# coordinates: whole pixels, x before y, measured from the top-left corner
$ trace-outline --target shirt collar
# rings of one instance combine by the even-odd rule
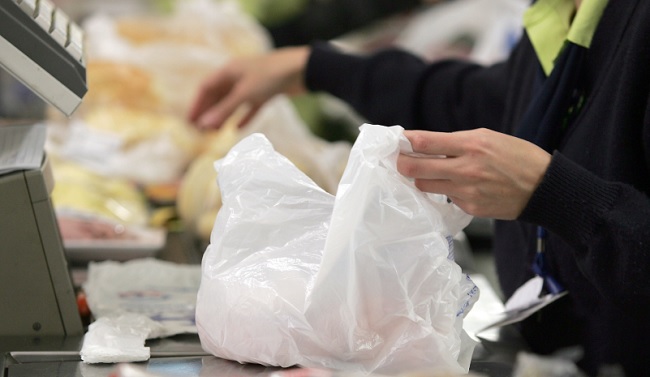
[[[549,75],[553,68],[554,61],[559,54],[566,40],[589,49],[594,34],[608,0],[584,0],[576,13],[574,0],[536,0],[524,14],[523,24],[545,73]]]

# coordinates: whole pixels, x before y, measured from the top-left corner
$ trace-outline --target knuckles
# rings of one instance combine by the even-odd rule
[[[412,147],[415,152],[425,152],[429,149],[430,143],[426,136],[420,133],[412,133],[409,138]]]

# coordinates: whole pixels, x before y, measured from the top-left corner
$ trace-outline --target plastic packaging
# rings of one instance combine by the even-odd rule
[[[467,373],[474,345],[462,328],[463,319],[478,298],[478,289],[452,259],[453,238],[472,218],[441,196],[422,192],[409,180],[396,171],[396,160],[400,150],[411,150],[402,128],[364,125],[356,142],[335,196],[324,191],[283,156],[277,153],[262,134],[252,134],[233,147],[225,158],[215,163],[223,201],[202,264],[202,278],[197,299],[196,322],[203,349],[219,357],[239,361],[286,367],[296,365],[366,373],[392,374],[433,368],[454,373]]]
[[[194,322],[195,302],[200,280],[200,266],[181,264],[150,258],[141,258],[120,263],[115,261],[90,262],[88,266],[88,278],[83,284],[83,289],[87,296],[88,305],[95,318],[114,317],[126,314],[143,315],[160,324],[161,331],[157,331],[155,337],[163,337],[186,333],[197,333]]]
[[[89,325],[89,330],[84,337],[83,345],[80,354],[82,361],[88,363],[140,362],[148,360],[150,356],[150,348],[145,346],[146,338],[156,338],[163,325],[143,315],[132,313],[126,313],[121,315],[102,317]]]

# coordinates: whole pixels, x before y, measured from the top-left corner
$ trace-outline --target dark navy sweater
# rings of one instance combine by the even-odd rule
[[[650,198],[650,1],[609,1],[596,31],[590,49],[585,52],[579,67],[580,87],[586,100],[580,111],[552,145],[552,161],[540,185],[517,221],[496,221],[494,251],[501,287],[507,297],[533,275],[531,263],[535,249],[535,229],[538,224],[549,231],[546,254],[552,270],[570,294],[521,324],[521,331],[534,352],[546,354],[571,345],[581,345],[585,355],[579,365],[591,375],[603,364],[622,364],[628,376],[647,375],[650,354]],[[369,56],[344,55],[327,44],[314,44],[304,79],[310,90],[329,92],[350,104],[371,123],[402,126],[408,129],[452,131],[484,127],[519,136],[529,124],[522,123],[538,90],[539,62],[525,33],[507,61],[487,67],[456,60],[428,63],[397,49],[383,51]]]

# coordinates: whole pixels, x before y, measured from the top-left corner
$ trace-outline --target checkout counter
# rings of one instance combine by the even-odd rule
[[[3,372],[2,377],[26,377],[37,376],[60,377],[104,377],[115,376],[117,366],[113,364],[87,364],[81,361],[79,353],[83,340],[83,334],[40,336],[31,334],[22,336],[0,336],[0,365]],[[252,364],[243,365],[236,362],[217,358],[207,354],[202,350],[197,334],[183,334],[170,337],[146,341],[146,345],[151,351],[151,358],[145,362],[128,364],[155,376],[184,377],[228,377],[277,376],[283,369],[266,367]],[[473,375],[491,377],[511,377],[517,353],[526,348],[515,327],[509,326],[498,329],[491,329],[479,334],[477,338],[479,342],[474,351],[470,371]],[[480,275],[476,275],[472,278],[481,290],[481,297],[465,320],[465,328],[470,333],[481,328],[493,320],[491,314],[503,307],[501,301],[486,278]],[[160,259],[179,263],[200,264],[202,251],[198,249],[193,237],[183,232],[173,232],[168,234],[166,246],[155,256]],[[71,264],[70,271],[73,275],[84,267]],[[345,372],[335,374],[345,376]]]
[[[0,336],[0,365],[3,371],[2,377],[26,377],[37,376],[60,377],[115,377],[117,365],[113,364],[87,364],[81,361],[79,354],[84,336]],[[151,351],[151,358],[145,362],[126,364],[157,377],[245,377],[260,376],[279,377],[286,369],[268,367],[252,364],[242,364],[208,355],[202,350],[197,334],[183,334],[170,337],[146,341],[146,345]],[[508,326],[503,328],[487,330],[477,336],[478,343],[473,354],[470,370],[471,376],[500,377],[512,377],[518,351],[525,349],[525,345],[514,327]],[[503,305],[484,277],[477,275],[472,278],[481,290],[481,297],[464,322],[465,329],[471,333],[493,320],[491,314]],[[200,263],[200,253],[192,251],[193,240],[182,233],[171,233],[168,238],[168,243],[157,257],[166,260],[191,263]],[[341,372],[332,375],[344,377],[347,373]],[[321,376],[307,372],[307,376]]]
[[[38,168],[11,172],[0,175],[0,318],[0,369],[3,377],[42,376],[68,376],[99,377],[114,375],[116,368],[115,364],[85,364],[79,357],[85,329],[79,316],[75,294],[76,287],[71,276],[80,266],[69,265],[63,247],[50,196],[54,184],[46,156]],[[75,111],[87,90],[81,29],[48,0],[0,0],[0,65],[46,101],[68,115]],[[271,375],[279,370],[255,365],[245,365],[211,356],[202,351],[197,334],[185,334],[146,342],[151,351],[150,361],[134,364],[156,375],[173,376],[243,376]],[[474,353],[470,371],[480,375],[500,377],[511,376],[516,354],[525,347],[516,331],[511,326],[482,333]],[[161,259],[179,263],[200,264],[202,252],[191,236],[180,232],[170,232],[164,248],[156,255]],[[491,320],[491,309],[502,304],[487,282],[479,276],[476,281],[482,291],[481,298],[466,321],[467,325],[475,330]]]

